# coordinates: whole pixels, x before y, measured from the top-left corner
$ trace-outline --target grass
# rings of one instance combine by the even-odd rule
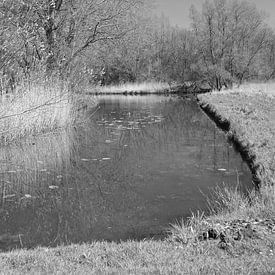
[[[144,82],[142,83],[128,83],[116,85],[105,86],[101,86],[93,87],[87,91],[88,93],[95,94],[153,94],[168,93],[170,92],[172,87],[168,83],[160,82]]]
[[[147,240],[141,241],[129,241],[118,243],[97,242],[93,243],[65,246],[60,246],[56,248],[38,248],[31,250],[18,250],[0,254],[1,273],[5,274],[40,273],[63,273],[67,274],[82,273],[118,273],[145,274],[150,273],[165,274],[170,273],[195,274],[269,274],[275,271],[275,203],[274,178],[274,157],[275,153],[274,138],[275,132],[274,97],[272,88],[262,89],[247,85],[248,86],[220,93],[216,92],[199,96],[199,102],[204,109],[222,125],[227,124],[227,134],[239,144],[250,162],[250,166],[254,171],[262,184],[260,190],[251,192],[245,195],[240,193],[237,189],[217,188],[209,200],[212,215],[206,217],[201,213],[194,215],[186,222],[180,222],[176,225],[171,226],[171,231],[168,238],[162,241]],[[210,232],[216,232],[219,238],[210,238]]]
[[[242,87],[222,92],[215,92],[199,96],[200,103],[203,109],[209,114],[221,125],[225,125],[229,138],[235,140],[238,146],[249,163],[252,171],[259,180],[264,184],[275,184],[275,140],[274,136],[275,130],[275,112],[274,108],[275,102],[275,84],[270,83],[268,84],[247,84]]]
[[[246,83],[244,84],[238,88],[227,91],[227,93],[241,92],[242,93],[251,95],[255,93],[260,93],[265,95],[266,96],[275,96],[275,83],[273,82],[269,82],[265,83]]]
[[[176,274],[250,274],[260,272],[264,274],[271,273],[274,267],[274,258],[269,257],[270,249],[262,251],[262,254],[254,253],[252,247],[247,247],[240,248],[240,257],[234,257],[230,256],[209,242],[205,242],[200,245],[195,245],[191,248],[166,241],[162,242],[151,241],[137,242],[133,242],[129,241],[121,244],[109,243],[105,242],[79,245],[74,245],[66,247],[59,247],[54,249],[38,248],[35,252],[22,250],[0,255],[1,271],[2,274],[22,274],[26,273],[31,274],[45,273],[55,274],[59,273],[66,274],[73,274],[77,273],[84,274],[99,273],[132,274],[167,274],[171,273]],[[255,243],[255,247],[262,249],[261,244]]]
[[[236,189],[231,189],[227,187],[223,188],[219,187],[215,190],[209,201],[210,215],[206,216],[202,213],[193,214],[187,221],[181,221],[177,224],[171,226],[170,238],[175,241],[186,244],[192,244],[197,241],[201,233],[206,232],[211,229],[217,230],[218,234],[226,231],[226,227],[231,223],[237,223],[240,227],[243,222],[255,224],[255,221],[260,221],[273,220],[273,231],[275,228],[275,223],[274,219],[275,215],[275,188],[272,186],[267,186],[262,188],[260,193],[253,191],[245,195],[241,193]],[[275,245],[275,238],[274,234],[270,235],[273,245]],[[257,230],[256,226],[254,229]]]

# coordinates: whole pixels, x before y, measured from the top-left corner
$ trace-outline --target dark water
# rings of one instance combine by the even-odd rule
[[[207,210],[206,197],[212,193],[215,186],[224,184],[234,187],[238,182],[244,190],[251,187],[251,177],[248,169],[239,156],[227,142],[225,137],[201,111],[194,100],[175,97],[149,96],[103,96],[98,98],[99,102],[97,113],[92,111],[86,115],[87,120],[66,132],[51,134],[29,139],[25,142],[0,149],[0,248],[5,249],[17,247],[31,247],[39,245],[54,246],[60,244],[76,243],[97,240],[108,240],[117,241],[131,238],[136,239],[161,235],[169,224],[180,218],[186,218],[192,211]]]

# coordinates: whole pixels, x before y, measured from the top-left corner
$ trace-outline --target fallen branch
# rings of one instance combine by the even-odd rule
[[[22,115],[38,109],[42,107],[49,106],[59,103],[65,100],[63,99],[59,99],[61,100],[53,102],[51,101],[55,99],[53,98],[49,100],[44,103],[39,105],[23,111],[22,112],[9,115],[7,115],[0,117],[0,120],[8,118]]]

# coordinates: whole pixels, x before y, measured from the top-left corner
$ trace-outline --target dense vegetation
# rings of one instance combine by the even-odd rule
[[[189,81],[204,80],[213,88],[218,90],[235,82],[241,83],[245,80],[255,79],[268,80],[275,76],[275,34],[264,22],[264,14],[256,9],[250,2],[222,0],[206,1],[200,12],[192,6],[190,13],[192,24],[190,29],[184,29],[170,25],[168,18],[153,16],[153,2],[144,0],[15,0],[3,0],[0,4],[0,89],[2,93],[13,90],[20,84],[32,82],[51,77],[69,81],[71,88],[77,89],[86,84],[104,85],[117,83],[151,80],[170,81]]]

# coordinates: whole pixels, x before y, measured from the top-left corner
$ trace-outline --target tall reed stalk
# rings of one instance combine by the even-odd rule
[[[32,135],[43,132],[50,131],[59,128],[64,128],[71,124],[74,120],[74,114],[71,97],[67,89],[63,87],[58,82],[42,84],[20,86],[15,93],[4,95],[0,97],[0,140],[2,144],[5,144],[23,137],[27,135]]]

